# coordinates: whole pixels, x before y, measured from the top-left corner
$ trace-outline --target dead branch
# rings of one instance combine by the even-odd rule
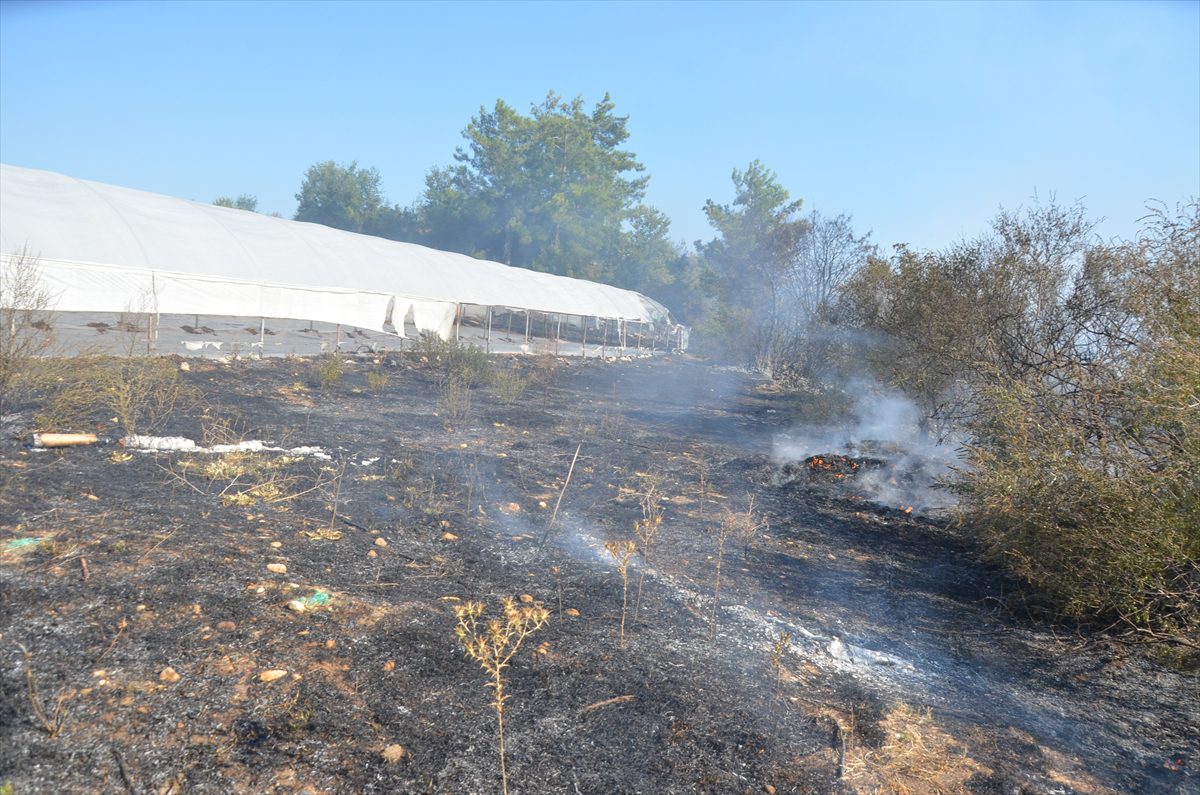
[[[591,711],[613,705],[625,703],[632,701],[636,699],[635,695],[630,694],[615,697],[600,701],[583,707],[580,711],[581,714],[585,714]]]
[[[564,483],[556,501],[555,506],[538,549],[540,551],[548,539],[553,529],[562,499],[568,487],[583,443],[580,441],[575,452]]]

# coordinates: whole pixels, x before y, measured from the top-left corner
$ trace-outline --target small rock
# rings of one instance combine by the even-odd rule
[[[303,600],[296,599],[291,601],[287,604],[288,609],[298,613],[302,613],[306,611],[306,606]]]
[[[262,682],[267,683],[273,682],[284,677],[289,673],[285,670],[279,669],[273,669],[265,671],[260,674],[259,678]]]
[[[406,748],[398,744],[391,744],[382,751],[382,756],[385,762],[389,764],[394,764],[402,761],[407,754]]]
[[[266,566],[267,570],[273,573],[282,574],[286,574],[288,570],[286,565],[281,563],[271,563]]]
[[[161,671],[159,677],[161,681],[172,684],[180,681],[181,675],[172,668],[168,666]]]
[[[384,548],[388,546],[388,543],[385,538],[381,537],[375,538],[374,544],[380,548]]]
[[[538,502],[538,507],[542,509],[546,509],[549,505],[543,500],[542,500]]]
[[[236,629],[236,625],[235,622],[226,620],[220,622],[216,625],[218,630],[225,632],[230,632]]]

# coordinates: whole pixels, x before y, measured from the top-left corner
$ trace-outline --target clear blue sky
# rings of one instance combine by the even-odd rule
[[[850,212],[877,243],[936,248],[982,230],[998,208],[1027,204],[1034,193],[1084,201],[1109,235],[1131,236],[1148,198],[1175,202],[1200,194],[1200,2],[954,3],[636,3],[430,4],[3,2],[0,6],[0,161],[197,200],[251,192],[262,210],[292,215],[303,171],[317,160],[357,161],[380,170],[387,199],[407,205],[419,195],[427,169],[448,163],[471,116],[500,97],[524,111],[551,90],[595,102],[608,90],[633,133],[628,143],[652,176],[647,200],[673,218],[672,238],[689,241],[713,236],[700,211],[705,199],[731,200],[730,170],[760,158],[793,194],[824,213]]]

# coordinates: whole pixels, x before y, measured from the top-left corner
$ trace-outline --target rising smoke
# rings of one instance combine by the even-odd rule
[[[773,441],[773,458],[779,466],[801,464],[813,456],[842,456],[863,463],[846,485],[855,493],[877,503],[902,509],[912,507],[915,512],[928,514],[954,507],[954,496],[938,484],[958,464],[961,445],[953,439],[932,440],[923,428],[921,410],[910,399],[869,379],[857,379],[846,384],[842,391],[855,402],[844,420],[833,423],[796,426],[778,435]]]

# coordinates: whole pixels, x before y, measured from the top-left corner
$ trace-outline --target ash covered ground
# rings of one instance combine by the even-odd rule
[[[940,521],[856,494],[854,469],[807,472],[803,461],[780,461],[778,440],[806,423],[785,395],[765,393],[745,374],[680,359],[612,363],[521,359],[513,363],[530,387],[510,406],[485,386],[452,407],[438,373],[412,355],[350,365],[338,383],[325,391],[305,386],[303,361],[193,362],[184,377],[204,393],[208,413],[182,413],[161,430],[204,443],[214,427],[282,449],[245,454],[274,462],[249,473],[205,469],[220,453],[127,451],[109,445],[37,452],[24,447],[28,413],[9,417],[0,451],[0,779],[17,793],[104,792],[499,792],[495,715],[484,675],[455,639],[453,607],[473,598],[497,613],[500,598],[528,595],[551,610],[550,624],[527,639],[507,673],[506,739],[511,793],[880,792],[1076,793],[1196,791],[1200,738],[1197,680],[1095,634],[1042,624],[1021,610],[1020,589],[977,560],[970,542]],[[631,561],[625,643],[619,637],[623,587],[604,542],[631,539],[651,485],[661,496],[662,523],[648,555]],[[754,512],[751,532],[719,542],[724,510]],[[389,375],[380,393],[366,381],[371,371]]]

